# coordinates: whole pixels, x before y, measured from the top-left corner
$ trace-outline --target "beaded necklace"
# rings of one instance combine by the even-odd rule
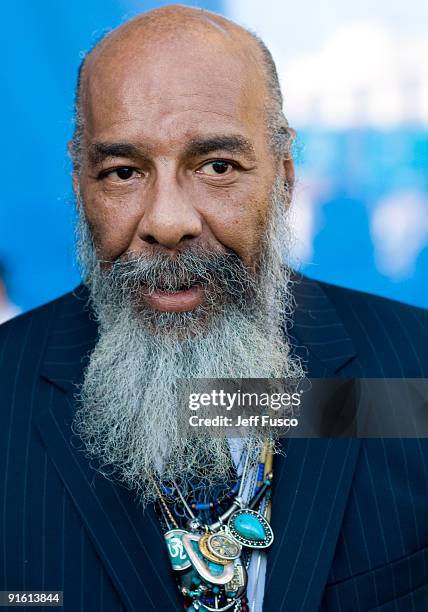
[[[172,568],[176,576],[179,589],[187,611],[248,612],[248,601],[246,597],[248,569],[253,554],[256,565],[256,581],[260,568],[260,551],[267,548],[272,544],[274,536],[269,523],[271,509],[272,457],[272,442],[266,442],[258,459],[257,470],[252,469],[254,449],[249,443],[240,480],[228,492],[222,500],[233,499],[227,510],[220,514],[221,504],[214,501],[203,503],[194,502],[188,503],[178,485],[173,481],[170,487],[156,485],[159,512]],[[208,511],[217,518],[212,522],[203,522],[198,514]],[[180,513],[173,511],[179,505]],[[182,525],[184,515],[188,520]],[[173,500],[173,507],[167,502]]]

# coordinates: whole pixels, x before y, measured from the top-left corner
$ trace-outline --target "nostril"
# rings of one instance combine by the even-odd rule
[[[152,236],[150,235],[148,235],[144,237],[144,241],[145,241],[150,244],[157,244],[158,241]]]

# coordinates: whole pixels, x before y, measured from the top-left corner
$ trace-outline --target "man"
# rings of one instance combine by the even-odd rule
[[[195,478],[202,493],[217,485],[225,473],[233,478],[233,457],[226,441],[216,437],[184,438],[175,426],[177,378],[265,377],[425,377],[427,372],[427,313],[418,309],[306,279],[294,282],[282,259],[288,243],[287,211],[293,186],[292,131],[284,118],[276,71],[268,52],[258,39],[222,17],[200,10],[173,5],[141,15],[106,36],[87,57],[80,72],[76,109],[76,129],[70,148],[74,165],[73,179],[79,215],[78,247],[85,283],[75,291],[0,328],[1,381],[2,550],[0,579],[3,590],[63,590],[65,611],[176,610],[216,609],[222,589],[213,590],[215,603],[202,605],[190,589],[181,597],[168,561],[159,512],[167,523],[178,506],[165,503],[169,482],[191,487]],[[266,556],[261,556],[256,580],[250,554],[248,598],[226,609],[277,610],[426,610],[428,599],[428,447],[424,440],[299,439],[285,444],[286,454],[275,455],[271,526],[276,537]]]

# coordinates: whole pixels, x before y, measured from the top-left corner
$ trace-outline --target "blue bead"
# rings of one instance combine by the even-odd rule
[[[206,510],[210,508],[210,504],[202,503],[197,503],[195,509],[198,510]]]
[[[208,567],[210,572],[215,576],[219,576],[223,573],[224,569],[224,566],[210,561],[208,561],[207,564]]]
[[[263,526],[257,517],[250,514],[243,513],[233,518],[233,525],[238,533],[240,535],[250,540],[256,540],[261,541],[266,538],[266,534]]]

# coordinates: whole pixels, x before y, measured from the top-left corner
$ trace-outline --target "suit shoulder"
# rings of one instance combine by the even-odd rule
[[[385,364],[395,362],[400,365],[396,372],[403,376],[411,377],[428,376],[428,310],[365,292],[336,286],[321,281],[319,284],[337,311],[354,343],[362,354],[369,352],[379,357]]]
[[[0,325],[0,345],[8,336],[18,333],[22,330],[27,328],[34,320],[42,319],[51,312],[53,312],[71,293],[71,292],[30,310],[11,319]]]
[[[385,312],[393,312],[397,317],[419,322],[427,332],[428,322],[428,310],[423,308],[367,292],[343,287],[319,281],[321,287],[335,305],[342,306],[346,304],[357,308],[366,305],[374,312],[381,314]]]
[[[57,312],[63,309],[65,305],[74,299],[75,291],[72,291],[36,308],[22,314],[0,325],[0,373],[10,368],[11,363],[16,362],[17,359],[22,359],[23,352],[40,353],[44,344],[44,339],[48,336],[54,319]]]

